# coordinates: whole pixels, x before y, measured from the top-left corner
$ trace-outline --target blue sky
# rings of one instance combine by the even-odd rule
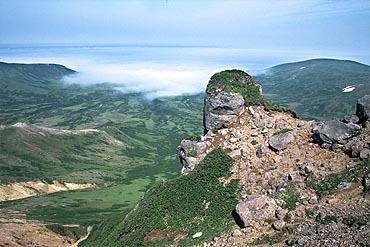
[[[103,82],[111,82],[119,85],[121,91],[144,92],[150,97],[170,96],[203,92],[209,78],[213,73],[226,69],[238,68],[253,74],[263,72],[268,67],[283,63],[323,57],[355,60],[370,65],[370,0],[335,0],[330,1],[318,0],[227,0],[138,0],[0,0],[0,46],[0,61],[34,63],[60,63],[79,72],[77,76],[65,79],[67,83],[77,83],[85,85]],[[83,44],[76,46],[29,46],[28,44]],[[26,44],[18,46],[9,46],[9,44]],[[105,44],[116,44],[119,46],[109,46]],[[91,44],[100,46],[85,46]]]
[[[370,53],[370,1],[355,0],[349,1],[342,0],[334,1],[297,0],[286,1],[212,0],[147,0],[140,1],[128,0],[124,1],[112,0],[98,1],[86,0],[0,0],[0,43],[100,43],[198,45],[247,48],[251,49],[310,50],[339,50],[352,53]]]

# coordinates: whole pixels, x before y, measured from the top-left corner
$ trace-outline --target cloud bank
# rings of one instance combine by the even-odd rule
[[[126,93],[133,92],[139,92],[143,93],[149,98],[154,98],[168,96],[190,95],[204,92],[205,87],[211,75],[222,69],[215,67],[209,67],[181,64],[181,65],[149,63],[138,62],[140,63],[118,64],[91,64],[83,66],[75,75],[63,78],[66,83],[72,84],[89,85],[103,83],[110,83],[115,85],[116,89]]]

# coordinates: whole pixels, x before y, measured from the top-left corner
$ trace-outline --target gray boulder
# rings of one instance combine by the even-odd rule
[[[235,217],[237,222],[240,227],[245,227],[252,226],[253,221],[260,221],[269,219],[273,219],[275,217],[275,213],[279,208],[279,207],[274,200],[267,196],[261,195],[263,196],[255,196],[249,199],[244,200],[237,205],[235,211]]]
[[[270,138],[269,143],[270,148],[275,151],[280,151],[287,148],[288,144],[292,142],[293,138],[292,134],[288,133],[284,133],[282,134],[274,135]]]
[[[356,115],[359,117],[360,121],[361,122],[365,122],[369,119],[370,115],[370,95],[365,95],[365,96],[359,99],[357,103],[356,111]]]
[[[217,93],[210,93],[206,94],[205,98],[204,111],[204,123],[206,131],[210,130],[214,132],[226,125],[230,124],[241,112],[243,108],[244,103],[244,99],[240,94],[234,93],[222,92]]]
[[[347,123],[352,123],[357,124],[359,121],[360,120],[358,116],[356,115],[346,115],[342,120],[342,122]]]
[[[359,126],[352,123],[348,124],[342,122],[338,120],[331,120],[317,127],[316,132],[316,134],[322,142],[331,144],[336,143],[343,143],[348,139],[354,136],[358,133],[359,127]]]
[[[177,154],[183,167],[181,171],[182,175],[188,173],[194,169],[196,165],[200,162],[203,157],[204,156],[199,154],[202,153],[206,147],[206,142],[199,142],[189,140],[185,140],[187,139],[181,141],[180,145],[176,148]]]

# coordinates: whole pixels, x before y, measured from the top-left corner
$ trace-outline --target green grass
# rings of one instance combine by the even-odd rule
[[[278,198],[284,200],[286,203],[285,208],[286,208],[290,211],[296,209],[297,205],[296,205],[300,200],[300,193],[295,188],[289,187],[288,187],[279,194],[278,193]]]
[[[292,131],[292,129],[286,128],[283,129],[274,133],[273,135],[277,135],[287,133]]]
[[[328,215],[326,216],[321,220],[321,224],[328,225],[336,221],[337,219],[335,215]]]
[[[232,159],[225,154],[220,149],[216,149],[206,156],[204,160],[200,163],[192,173],[169,181],[158,183],[152,187],[138,205],[125,219],[112,229],[108,225],[109,221],[99,225],[86,242],[82,242],[82,246],[162,246],[170,244],[176,234],[184,234],[185,238],[180,241],[180,246],[189,246],[210,240],[214,236],[219,234],[230,227],[233,221],[231,213],[237,202],[236,193],[239,188],[237,180],[232,180],[229,184],[225,185],[220,182],[219,178],[229,176],[229,169],[232,163]],[[155,231],[161,232],[173,237],[164,240],[154,239],[150,241],[145,238]],[[191,236],[200,231],[204,234],[198,239],[192,239]]]

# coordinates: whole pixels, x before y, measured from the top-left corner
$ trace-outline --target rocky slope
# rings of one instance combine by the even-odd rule
[[[150,189],[133,211],[126,216],[115,217],[97,227],[86,241],[82,242],[82,246],[248,246],[256,245],[265,246],[269,245],[282,246],[368,246],[370,237],[370,203],[369,199],[370,183],[370,164],[368,157],[370,138],[369,109],[368,96],[359,100],[356,115],[346,116],[342,119],[325,122],[301,121],[294,112],[278,109],[265,100],[258,85],[247,73],[235,69],[218,73],[212,77],[208,86],[205,99],[204,121],[205,135],[191,140],[182,140],[177,150],[178,155],[183,166],[182,171],[184,175],[172,180],[160,182]]]
[[[242,95],[234,94],[224,98],[224,92],[220,88],[218,96],[222,99],[221,109],[225,108],[223,102],[228,102],[228,112],[236,112],[231,121],[211,129],[205,124],[207,130],[212,130],[199,141],[183,140],[177,150],[183,165],[183,173],[187,173],[196,168],[196,164],[215,148],[221,148],[234,160],[231,177],[223,181],[227,184],[232,179],[240,180],[240,201],[233,212],[235,223],[231,230],[200,245],[202,246],[237,246],[273,244],[277,246],[295,245],[316,246],[368,246],[370,242],[370,203],[368,193],[370,171],[369,161],[370,129],[369,118],[370,96],[363,97],[358,102],[356,115],[346,116],[342,121],[336,120],[321,123],[302,121],[285,112],[267,111],[263,105],[252,105],[243,107],[232,102]],[[214,115],[205,109],[205,123],[213,122]],[[206,99],[206,108],[210,105]]]

